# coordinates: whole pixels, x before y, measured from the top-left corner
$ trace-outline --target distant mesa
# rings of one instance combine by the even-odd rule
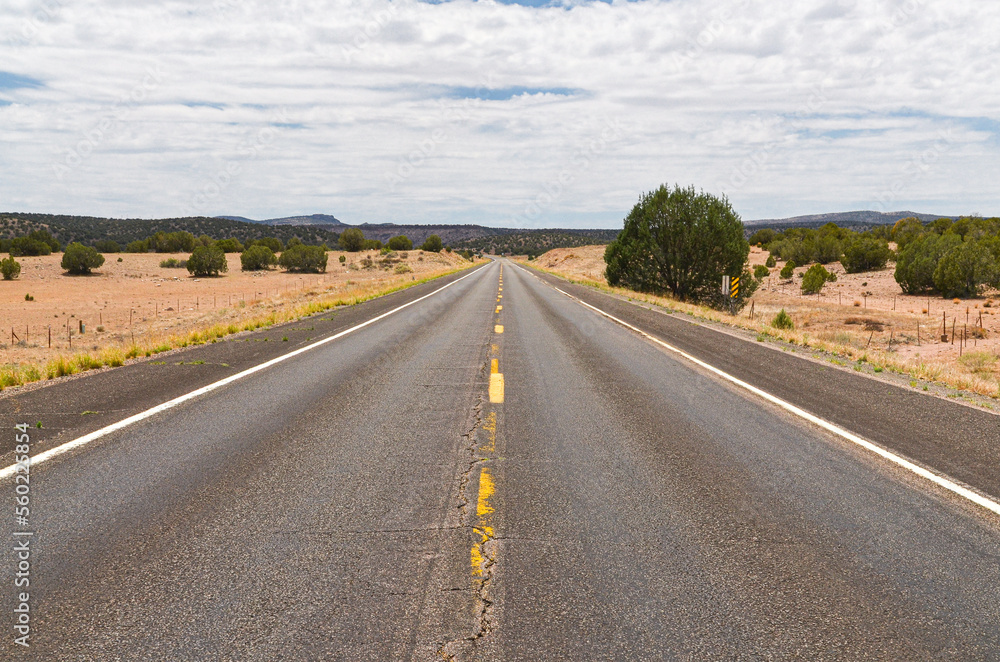
[[[940,218],[959,218],[955,215],[948,216],[907,211],[887,212],[880,212],[867,210],[807,215],[777,219],[744,220],[744,226],[765,227],[777,227],[781,228],[794,226],[809,227],[818,227],[831,222],[841,227],[866,226],[872,226],[892,224],[902,218],[915,217],[925,223]]]

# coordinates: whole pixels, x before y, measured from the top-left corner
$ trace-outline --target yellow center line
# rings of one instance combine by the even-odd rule
[[[482,576],[485,569],[485,557],[483,551],[483,547],[488,540],[493,537],[494,533],[492,526],[492,516],[494,509],[488,500],[495,492],[495,486],[488,467],[483,467],[480,474],[479,487],[479,493],[477,503],[477,515],[479,522],[479,526],[474,528],[474,532],[479,534],[480,540],[473,543],[470,556],[472,571],[475,576]]]
[[[503,334],[504,329],[503,325],[496,324],[495,327],[495,333],[499,334]]]
[[[490,375],[489,390],[489,398],[491,403],[504,403],[505,389],[504,377],[502,373],[494,373]]]
[[[498,359],[494,358],[491,362],[491,374],[498,374]]]

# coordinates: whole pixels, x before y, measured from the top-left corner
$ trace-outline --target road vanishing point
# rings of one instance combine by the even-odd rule
[[[358,305],[37,388],[4,393],[0,489],[8,506],[6,549],[19,544],[14,518],[17,423],[26,423],[30,442],[30,588],[16,588],[17,552],[3,553],[4,660],[1000,660],[1000,418],[989,412],[900,387],[498,259],[487,264]],[[30,591],[30,646],[15,643],[19,592]]]

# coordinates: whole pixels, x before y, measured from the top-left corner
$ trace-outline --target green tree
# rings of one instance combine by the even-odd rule
[[[998,285],[998,265],[991,251],[978,241],[970,240],[953,247],[944,254],[938,262],[933,275],[934,284],[937,290],[947,297],[961,297],[976,296],[983,285]]]
[[[8,257],[0,261],[0,271],[4,280],[11,280],[15,279],[19,276],[21,269],[21,265],[12,257]]]
[[[192,252],[187,261],[187,269],[192,275],[200,277],[207,276],[218,276],[220,273],[228,271],[228,263],[224,251],[216,246],[197,246]]]
[[[782,279],[788,279],[792,278],[796,264],[793,260],[788,260],[781,270],[779,274]]]
[[[769,255],[765,263],[765,267],[772,268],[776,266],[776,261],[773,255]]]
[[[135,241],[128,242],[125,249],[125,252],[132,253],[144,253],[149,252],[150,245],[149,244],[149,240],[133,240]]]
[[[274,253],[280,253],[284,247],[280,239],[273,237],[264,237],[247,244],[247,248],[251,245],[259,245],[267,247]]]
[[[428,236],[420,247],[421,250],[432,252],[440,252],[443,247],[443,243],[440,237],[433,233],[432,235]]]
[[[931,232],[912,239],[898,253],[894,278],[906,294],[917,294],[935,289],[934,273],[942,256],[950,250],[963,242],[958,235],[938,235]]]
[[[291,272],[309,272],[318,273],[325,272],[328,259],[327,253],[318,246],[297,245],[286,249],[279,258],[279,265],[284,269]]]
[[[350,228],[343,231],[340,236],[338,242],[342,249],[349,252],[359,252],[364,248],[365,238],[361,229],[357,228]]]
[[[105,259],[95,248],[74,242],[66,247],[61,263],[62,268],[73,274],[80,275],[90,273],[92,269],[98,268],[104,263]]]
[[[758,280],[762,280],[769,276],[770,272],[768,268],[764,265],[756,265],[753,273],[754,277]]]
[[[847,273],[856,273],[879,270],[884,268],[892,254],[886,241],[868,234],[860,234],[845,247],[843,257],[841,261]]]
[[[219,248],[226,253],[242,253],[245,249],[242,243],[237,238],[229,238],[215,241],[211,244]]]
[[[380,250],[384,247],[381,241],[376,239],[366,239],[363,246],[363,250]]]
[[[413,244],[411,240],[405,235],[401,235],[390,238],[387,243],[388,248],[395,251],[405,251],[412,250]]]
[[[52,251],[51,247],[48,243],[34,239],[28,236],[17,237],[12,240],[9,252],[11,256],[32,256],[49,255]]]
[[[802,293],[807,294],[815,294],[821,291],[826,282],[836,279],[836,276],[828,271],[822,264],[813,264],[805,273],[802,278],[801,289]]]
[[[681,300],[695,300],[718,302],[722,277],[745,275],[749,245],[743,233],[742,221],[725,198],[677,186],[672,189],[661,185],[657,190],[644,194],[625,219],[623,229],[605,250],[606,273],[609,283],[641,291],[658,292],[670,291]],[[741,301],[751,288],[747,287],[741,293]],[[747,285],[757,282],[747,278]]]
[[[265,270],[274,265],[278,264],[278,259],[272,250],[266,246],[262,245],[253,245],[242,252],[241,257],[241,267],[243,271],[250,271]]]
[[[770,228],[765,228],[755,231],[750,237],[748,242],[752,245],[758,245],[765,248],[769,244],[776,238],[777,232]]]
[[[117,241],[111,240],[100,240],[94,243],[94,247],[101,253],[118,253],[122,250],[120,245]]]
[[[838,261],[841,257],[841,242],[836,236],[826,235],[817,238],[813,245],[813,260],[822,265]]]

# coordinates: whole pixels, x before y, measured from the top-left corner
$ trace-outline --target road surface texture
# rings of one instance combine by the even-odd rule
[[[1000,653],[1000,518],[695,366],[555,290],[554,285],[805,409],[992,496],[1000,492],[996,416],[822,366],[550,278],[502,261],[325,316],[182,353],[2,398],[4,467],[14,461],[14,423],[27,422],[34,454],[413,302],[366,326],[31,467],[31,523],[14,525],[15,481],[0,481],[12,504],[7,531],[30,530],[30,648],[14,644],[15,555],[5,554],[3,604],[8,616],[0,658],[50,660],[848,660],[998,659]]]

